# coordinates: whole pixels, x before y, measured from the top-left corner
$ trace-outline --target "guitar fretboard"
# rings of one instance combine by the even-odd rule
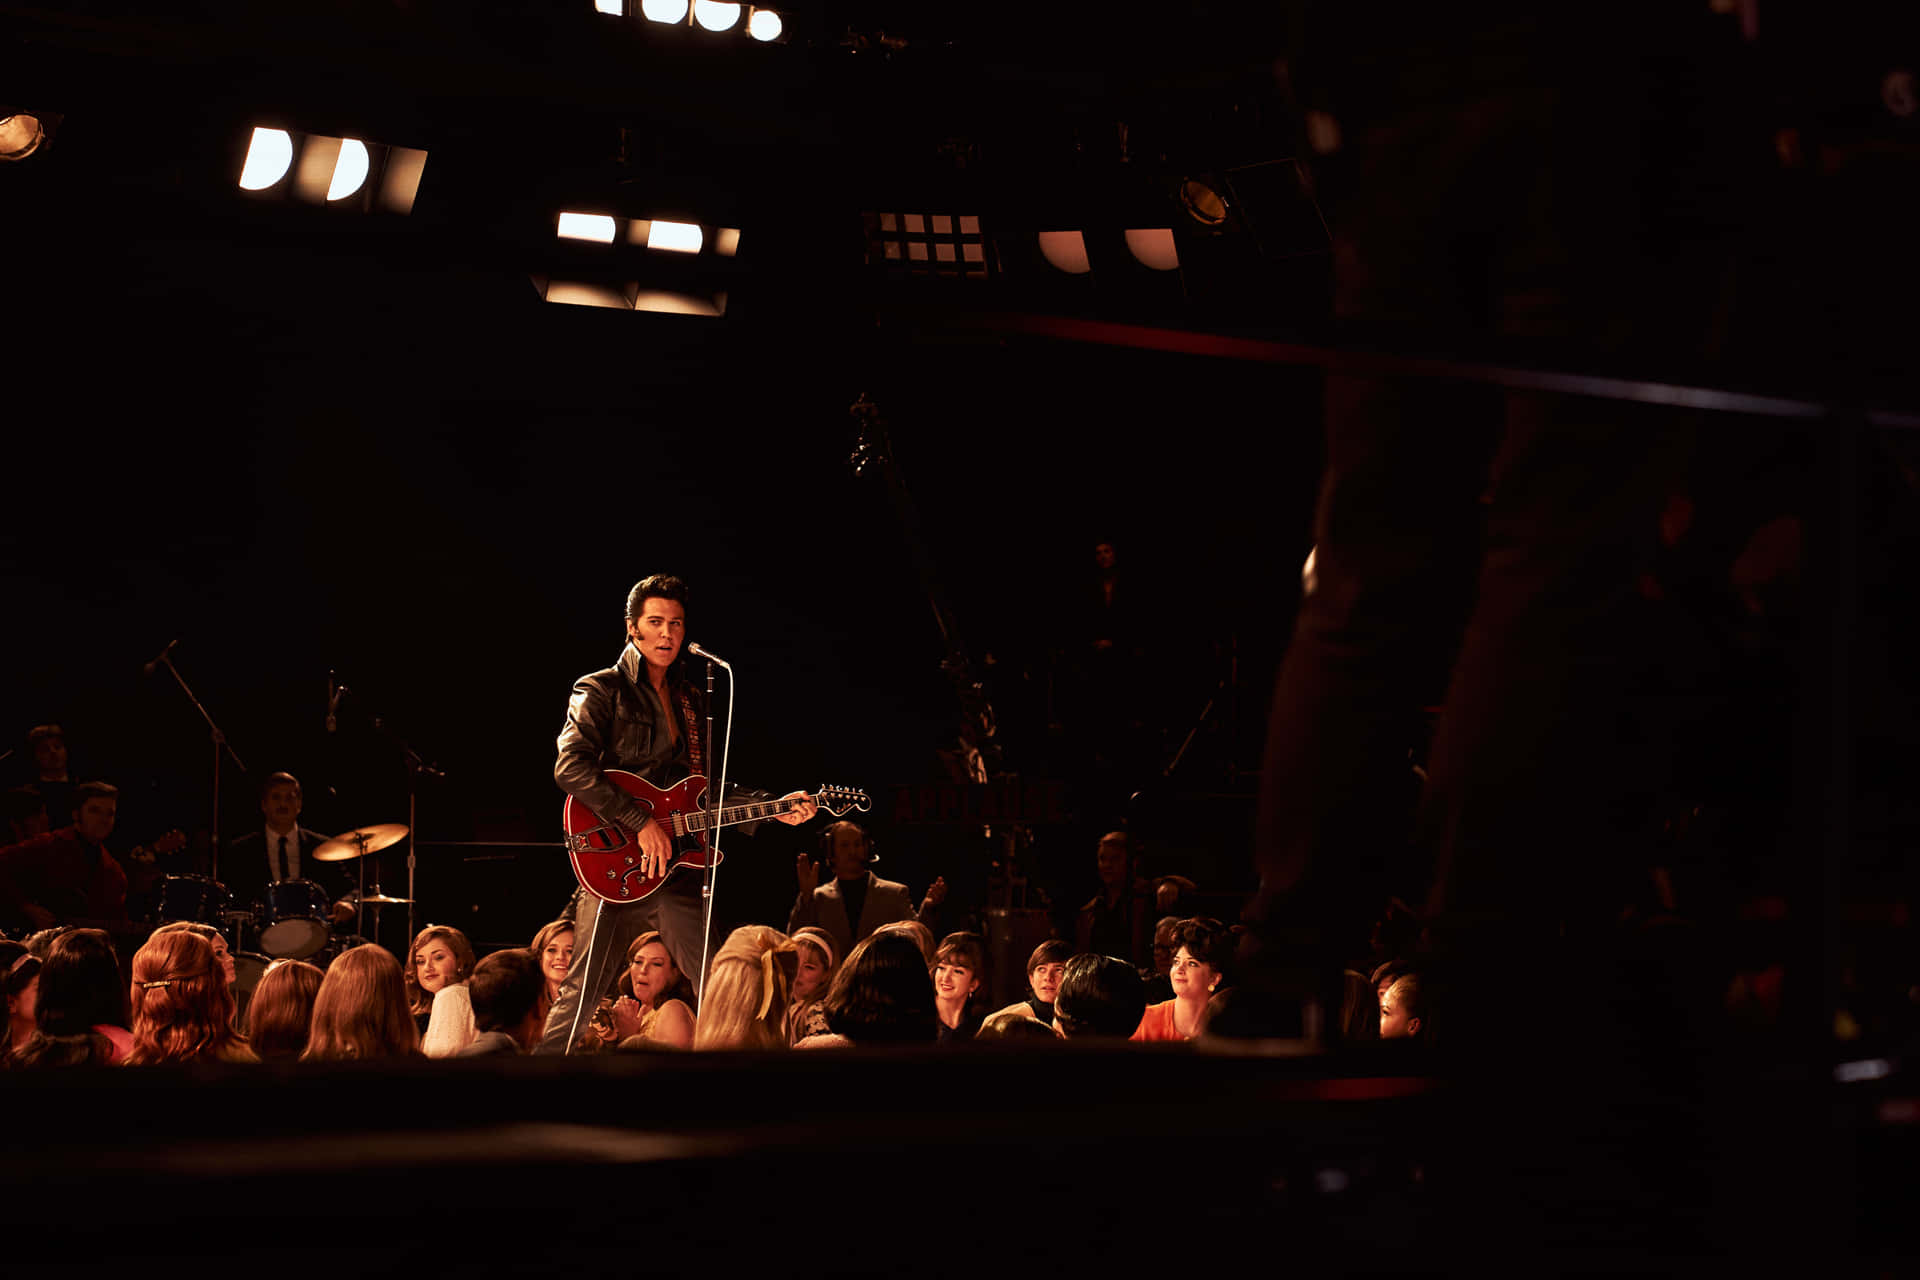
[[[798,800],[770,800],[723,807],[716,817],[704,811],[684,814],[686,830],[691,833],[781,815],[792,811]]]

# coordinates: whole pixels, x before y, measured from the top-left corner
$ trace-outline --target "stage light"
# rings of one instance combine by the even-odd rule
[[[395,146],[387,148],[386,163],[381,183],[380,204],[390,211],[405,215],[410,213],[423,175],[428,153],[424,150]]]
[[[688,0],[642,0],[641,6],[642,14],[650,21],[666,24],[674,24],[684,21],[688,11]]]
[[[1179,192],[1180,203],[1188,215],[1203,226],[1213,230],[1221,227],[1227,219],[1227,203],[1225,197],[1217,190],[1206,182],[1196,179],[1187,179],[1182,182]]]
[[[784,28],[779,14],[769,9],[755,8],[751,13],[747,27],[748,33],[752,38],[765,42],[778,40]]]
[[[1180,263],[1174,238],[1171,228],[1152,228],[1148,229],[1127,229],[1124,234],[1126,243],[1136,260],[1153,270],[1160,271],[1178,270]]]
[[[22,160],[35,152],[47,138],[40,118],[33,113],[21,112],[0,118],[0,162]]]
[[[742,5],[724,0],[693,0],[693,9],[696,22],[705,29],[714,32],[723,32],[730,29],[739,22]]]
[[[632,309],[660,314],[690,315],[717,318],[724,314],[726,294],[720,293],[707,297],[684,292],[657,291],[635,291],[632,301]]]
[[[624,10],[623,0],[595,0],[594,7],[597,12],[613,16],[623,16]]]
[[[563,279],[534,275],[531,279],[535,289],[545,301],[559,304],[660,314],[718,318],[725,315],[728,297],[724,290],[709,294],[644,288],[636,281]]]
[[[263,190],[276,184],[287,174],[293,160],[293,144],[291,136],[285,130],[255,127],[239,183],[241,188],[247,190]]]
[[[611,244],[615,237],[615,221],[611,216],[566,212],[560,212],[557,234],[560,238],[587,240]]]
[[[655,219],[650,222],[646,243],[649,249],[684,253],[699,253],[703,243],[703,232],[697,224],[664,221]]]
[[[1046,261],[1060,271],[1076,275],[1089,273],[1091,266],[1084,237],[1080,230],[1041,232],[1037,234],[1041,252]]]
[[[359,190],[366,180],[370,167],[369,153],[364,143],[354,139],[343,139],[325,199],[331,202],[346,198]]]
[[[732,258],[737,252],[740,235],[740,229],[723,227],[716,230],[714,246],[716,252],[719,256]]]

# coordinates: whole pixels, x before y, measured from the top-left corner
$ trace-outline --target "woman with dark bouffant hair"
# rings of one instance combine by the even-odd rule
[[[105,1065],[122,1061],[133,1047],[133,1039],[126,1027],[126,989],[109,934],[99,929],[70,929],[59,934],[48,943],[36,993],[35,1032],[14,1058],[15,1066]]]
[[[298,1059],[308,1046],[314,1006],[325,975],[318,966],[299,960],[283,959],[272,962],[255,986],[246,1015],[247,1032],[253,1050],[262,1059]]]
[[[399,962],[381,946],[366,944],[348,949],[330,963],[316,996],[307,1048],[301,1056],[302,1061],[353,1060],[420,1056],[419,1030],[409,1009],[408,994]]]
[[[933,1044],[939,1023],[927,960],[913,934],[882,928],[856,945],[833,979],[824,1002],[830,1034],[802,1039],[797,1047],[907,1043]]]
[[[200,1061],[257,1062],[259,1058],[233,1028],[234,1000],[225,972],[208,941],[196,932],[178,930],[156,932],[134,955],[130,988],[134,1047],[125,1060],[129,1066]]]
[[[765,925],[748,925],[734,930],[716,954],[709,971],[692,1044],[693,1049],[787,1049],[786,1026],[794,948],[783,933]]]
[[[1232,933],[1218,921],[1210,918],[1198,917],[1179,921],[1173,928],[1174,957],[1169,976],[1174,993],[1174,999],[1147,1006],[1137,1029],[1130,1038],[1141,1041],[1178,1041],[1195,1039],[1206,1026],[1208,1004],[1215,990],[1223,986],[1234,946]]]
[[[973,1039],[980,1028],[985,1010],[982,995],[988,984],[988,955],[985,940],[979,933],[957,932],[949,935],[939,943],[931,975],[934,986],[939,1026],[937,1037],[939,1043],[946,1044]]]

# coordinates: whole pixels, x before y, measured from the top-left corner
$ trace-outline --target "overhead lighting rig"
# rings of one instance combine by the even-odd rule
[[[781,43],[786,35],[786,24],[781,14],[774,9],[718,0],[642,0],[591,0],[595,12],[615,17],[639,17],[651,24],[665,26],[691,26],[716,34],[738,32],[760,43]]]

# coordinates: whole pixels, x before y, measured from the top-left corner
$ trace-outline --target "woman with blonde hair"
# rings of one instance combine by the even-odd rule
[[[806,926],[795,931],[789,939],[795,946],[796,967],[791,989],[787,1024],[789,1044],[795,1043],[811,1034],[823,1034],[828,1030],[822,1002],[833,977],[836,966],[833,937],[818,926]]]
[[[308,1044],[300,1059],[304,1061],[367,1059],[420,1056],[418,1028],[409,1009],[408,993],[399,962],[385,949],[376,945],[359,945],[344,952],[332,961],[316,994]]]
[[[766,925],[750,925],[735,929],[714,957],[702,997],[693,1049],[787,1049],[787,1019],[794,948],[785,935]]]
[[[195,932],[180,930],[154,933],[133,957],[129,990],[134,1044],[125,1061],[130,1065],[188,1062],[206,1059],[231,1062],[257,1062],[259,1058],[233,1026],[234,1002],[226,974],[207,939]]]
[[[263,1060],[278,1058],[298,1059],[308,1045],[315,1001],[324,978],[323,970],[309,962],[282,958],[271,963],[254,988],[246,1014],[246,1026],[252,1049]]]
[[[435,1001],[439,992],[450,986],[463,983],[473,970],[475,958],[471,945],[463,932],[454,927],[429,924],[416,936],[408,953],[404,977],[407,1007],[415,1020],[417,1029],[424,1036],[428,1031]],[[454,999],[465,1004],[464,989]],[[467,1004],[467,1022],[471,1022],[470,1004]]]
[[[689,1048],[695,1033],[695,1021],[690,1002],[695,998],[690,984],[676,967],[659,931],[648,931],[639,935],[628,948],[626,969],[619,981],[620,994],[610,1009],[615,1042],[626,1048],[628,1041],[637,1040],[674,1048]]]

